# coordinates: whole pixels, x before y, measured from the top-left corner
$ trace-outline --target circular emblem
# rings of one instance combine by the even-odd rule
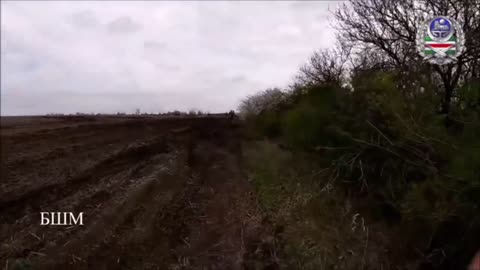
[[[416,41],[419,54],[427,61],[432,64],[442,65],[456,62],[458,56],[462,53],[465,48],[464,45],[465,41],[461,25],[454,19],[444,16],[437,16],[423,23],[419,28]]]
[[[434,40],[437,41],[448,41],[451,37],[453,35],[454,31],[451,21],[447,18],[443,17],[437,17],[430,21],[428,31],[429,36]]]

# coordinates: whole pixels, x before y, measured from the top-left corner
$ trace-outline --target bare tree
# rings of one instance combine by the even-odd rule
[[[322,50],[315,52],[311,57],[308,63],[300,68],[300,72],[296,77],[296,83],[302,85],[322,84],[325,83],[336,84],[341,85],[345,80],[345,76],[347,68],[347,63],[350,58],[350,48],[345,46],[340,46],[336,48],[328,50]]]
[[[475,0],[350,0],[349,4],[345,4],[334,13],[338,21],[338,39],[351,44],[361,57],[359,63],[364,63],[375,66],[390,67],[402,70],[407,74],[413,74],[426,70],[437,73],[441,82],[443,95],[442,112],[448,114],[454,92],[460,83],[464,82],[470,78],[480,76],[480,1]],[[457,63],[444,66],[431,66],[425,67],[418,55],[415,46],[416,33],[421,23],[434,15],[446,15],[461,22],[466,39],[466,50],[459,58]],[[372,52],[376,50],[375,54],[365,52]]]
[[[281,89],[275,88],[270,88],[265,90],[254,95],[249,96],[240,103],[239,109],[240,115],[244,118],[251,116],[257,115],[266,110],[273,109],[277,107],[285,98],[285,93],[280,90]]]

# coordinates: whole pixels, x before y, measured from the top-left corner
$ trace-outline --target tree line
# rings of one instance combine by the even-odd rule
[[[329,169],[332,182],[346,191],[348,195],[368,201],[372,215],[379,221],[399,228],[407,244],[401,245],[392,244],[393,253],[405,259],[405,265],[414,257],[424,269],[464,269],[473,255],[480,247],[480,22],[480,2],[473,0],[351,0],[333,12],[337,40],[335,48],[316,51],[299,71],[294,83],[284,89],[271,88],[245,98],[238,110],[256,135],[278,141],[287,146],[294,153],[309,153],[318,165]],[[459,21],[464,32],[466,49],[456,63],[440,66],[426,63],[416,51],[416,35],[421,23],[435,15],[444,15]]]

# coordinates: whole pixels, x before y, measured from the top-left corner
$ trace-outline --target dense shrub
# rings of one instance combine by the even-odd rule
[[[427,255],[430,264],[439,269],[461,269],[478,246],[480,233],[480,150],[479,91],[478,84],[468,84],[458,91],[458,98],[452,105],[452,113],[448,116],[437,114],[439,101],[431,87],[403,89],[395,72],[370,72],[352,75],[351,87],[328,85],[305,86],[300,99],[296,97],[295,103],[285,109],[277,108],[262,112],[256,119],[259,132],[268,136],[280,136],[293,150],[317,153],[318,164],[329,164],[334,178],[340,180],[342,186],[356,196],[367,198],[370,203],[369,209],[371,216],[402,228],[406,239]],[[440,251],[444,256],[433,256]]]

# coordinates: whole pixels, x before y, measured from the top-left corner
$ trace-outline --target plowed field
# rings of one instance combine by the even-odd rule
[[[253,191],[242,170],[242,141],[239,124],[222,117],[161,119],[155,118],[66,117],[62,118],[16,117],[2,119],[1,133],[0,202],[0,269],[276,269],[275,244],[268,225],[258,209]],[[40,212],[83,212],[83,225],[61,226],[41,226]]]

